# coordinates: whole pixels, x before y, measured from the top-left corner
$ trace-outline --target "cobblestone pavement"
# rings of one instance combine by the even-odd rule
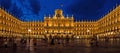
[[[0,53],[120,53],[120,39],[114,39],[116,40],[111,39],[107,42],[102,39],[98,41],[98,46],[91,46],[90,42],[91,41],[86,39],[84,40],[76,39],[73,41],[74,40],[70,40],[70,41],[66,43],[64,40],[63,43],[58,44],[56,41],[55,43],[51,45],[50,42],[46,42],[42,40],[38,40],[37,43],[37,44],[38,45],[34,46],[32,41],[31,41],[24,46],[24,44],[17,43],[17,47],[10,46],[6,47],[0,47]],[[30,46],[29,44],[30,42]]]

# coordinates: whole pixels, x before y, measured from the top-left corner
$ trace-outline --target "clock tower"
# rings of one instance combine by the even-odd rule
[[[64,18],[63,13],[64,12],[60,9],[56,9],[55,12],[55,17],[58,18]]]

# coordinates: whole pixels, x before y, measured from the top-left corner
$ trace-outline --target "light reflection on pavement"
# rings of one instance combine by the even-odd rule
[[[11,47],[6,48],[4,47],[0,47],[0,53],[119,53],[120,51],[120,39],[114,39],[116,40],[110,39],[109,42],[105,42],[103,38],[103,40],[99,40],[98,46],[99,45],[98,47],[94,46],[96,47],[91,47],[90,42],[90,40],[84,39],[85,40],[77,39],[76,40],[72,41],[74,40],[70,40],[69,43],[65,43],[59,44],[55,43],[54,45],[50,45],[49,43],[44,42],[40,40],[37,41],[37,44],[38,45],[34,46],[32,41],[29,42],[33,45],[21,47],[21,44],[17,44],[19,45],[15,48]]]

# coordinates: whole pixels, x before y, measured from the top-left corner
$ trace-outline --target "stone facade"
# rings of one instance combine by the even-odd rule
[[[72,38],[72,37],[81,38],[93,38],[91,37],[96,36],[100,38],[107,37],[116,37],[120,36],[120,5],[118,6],[113,10],[106,15],[102,18],[96,21],[74,21],[74,17],[72,16],[70,17],[66,16],[66,17],[64,16],[62,10],[60,9],[56,9],[55,11],[55,15],[54,13],[53,17],[49,16],[44,16],[44,21],[30,22],[24,22],[17,19],[13,16],[6,12],[2,9],[0,7],[0,36],[3,37],[24,37],[39,38],[43,38],[51,36],[57,36],[64,37],[68,36]]]

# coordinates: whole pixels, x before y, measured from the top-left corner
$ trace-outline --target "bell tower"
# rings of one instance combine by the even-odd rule
[[[58,18],[64,18],[63,15],[63,11],[60,9],[56,9],[55,12],[55,17]]]

